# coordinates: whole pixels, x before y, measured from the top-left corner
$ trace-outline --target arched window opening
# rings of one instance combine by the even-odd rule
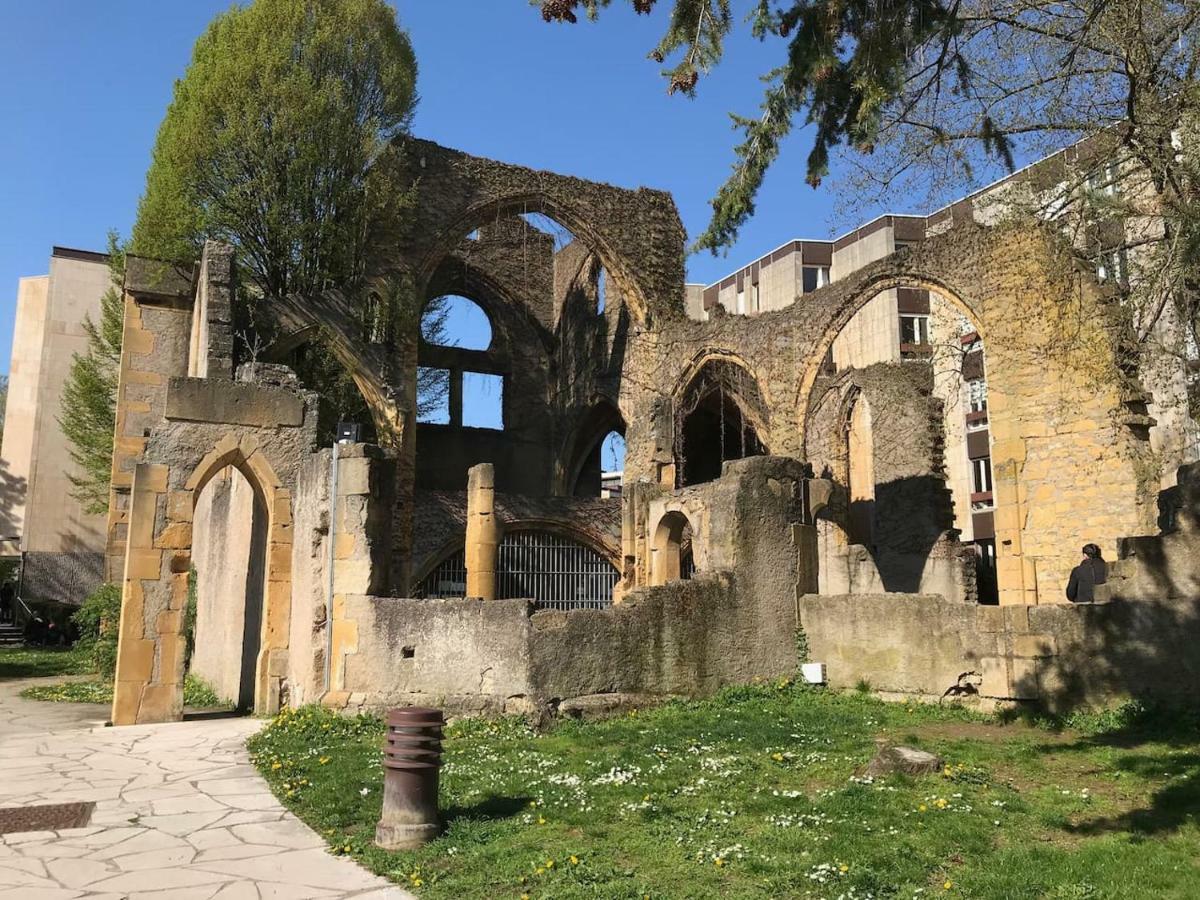
[[[488,316],[478,304],[464,296],[451,294],[435,298],[427,304],[421,318],[420,330],[422,340],[429,345],[481,351],[488,350],[492,342],[492,327]]]
[[[597,314],[603,314],[606,309],[607,275],[605,268],[601,265],[597,265],[595,278],[596,284],[597,308],[596,310]]]
[[[860,395],[855,399],[847,421],[847,441],[849,506],[847,528],[850,543],[870,547],[873,543],[875,496],[874,454],[870,410],[865,398]]]
[[[720,477],[723,462],[762,454],[766,452],[755,428],[745,413],[746,406],[761,409],[763,405],[757,386],[752,376],[741,367],[727,362],[708,363],[691,383],[677,412],[677,478],[679,486],[704,483]]]
[[[618,572],[607,558],[589,546],[556,533],[536,530],[516,530],[505,534],[498,549],[497,594],[498,599],[532,599],[538,608],[563,610],[604,608],[611,605],[613,589],[619,579]],[[413,592],[415,597],[425,599],[463,597],[466,590],[465,550],[458,549],[433,568],[421,581]]]
[[[202,680],[222,699],[241,711],[253,711],[255,704],[256,665],[260,648],[267,558],[268,516],[265,503],[245,476],[235,466],[228,466],[208,481],[199,494],[193,516],[192,572],[189,581],[190,608],[194,602],[194,631],[186,663],[189,676]]]
[[[595,444],[584,461],[576,482],[574,495],[608,498],[620,497],[625,455],[625,441],[623,430],[609,429]]]
[[[522,530],[506,533],[500,544],[497,569],[497,595],[498,599],[531,598],[540,609],[558,609],[603,608],[611,605],[613,589],[618,580],[618,573],[609,560],[592,548],[558,534],[544,531]]]
[[[492,349],[493,333],[489,317],[477,303],[461,295],[448,294],[433,298],[426,307],[421,320],[422,348],[419,352],[417,395],[418,423],[425,424],[500,430],[504,428],[503,413],[504,376],[488,369],[495,365],[494,357],[482,355]]]
[[[576,237],[570,230],[553,218],[543,213],[526,211],[520,214],[520,218],[533,228],[542,233],[550,236],[553,240],[553,251],[556,253],[575,241]]]
[[[413,597],[419,599],[439,599],[464,597],[466,593],[466,574],[465,551],[462,547],[450,554],[433,568],[418,584],[412,591]]]
[[[650,581],[652,585],[662,585],[673,581],[690,579],[695,571],[693,540],[693,530],[687,517],[680,511],[670,511],[663,516],[655,530],[651,548]]]

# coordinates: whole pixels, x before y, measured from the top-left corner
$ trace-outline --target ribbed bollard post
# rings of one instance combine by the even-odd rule
[[[441,757],[441,742],[444,717],[440,709],[411,707],[393,709],[388,714],[384,753],[384,784],[382,814],[377,827],[375,844],[386,850],[410,849],[422,846],[440,833],[441,827],[438,804],[438,792]]]

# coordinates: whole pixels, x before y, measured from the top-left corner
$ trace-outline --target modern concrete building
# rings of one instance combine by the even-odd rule
[[[21,596],[27,602],[79,602],[102,581],[106,516],[87,513],[72,495],[71,476],[77,473],[59,423],[62,394],[74,354],[87,351],[86,318],[98,319],[101,297],[111,283],[107,254],[53,247],[48,275],[22,278],[19,283],[4,431],[0,462],[0,555],[23,558]]]

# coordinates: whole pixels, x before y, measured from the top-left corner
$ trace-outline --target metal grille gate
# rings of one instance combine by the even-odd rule
[[[619,579],[617,571],[605,557],[585,545],[553,533],[537,531],[515,531],[505,535],[499,547],[496,595],[500,598],[532,598],[539,609],[604,609],[611,605],[613,588]],[[443,561],[423,580],[414,593],[417,597],[428,598],[460,597],[465,595],[465,553],[460,550]]]

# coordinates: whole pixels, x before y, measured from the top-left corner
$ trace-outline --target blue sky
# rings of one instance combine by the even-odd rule
[[[744,31],[731,43],[728,63],[703,84],[698,100],[667,96],[657,65],[645,57],[661,31],[663,14],[640,18],[620,2],[598,24],[550,25],[524,0],[399,0],[399,19],[412,36],[420,64],[420,103],[413,131],[421,136],[477,154],[631,187],[643,185],[671,191],[691,236],[707,223],[708,201],[729,168],[734,138],[726,112],[753,113],[758,105],[760,73],[775,61]],[[7,1],[0,36],[0,211],[0,372],[8,369],[17,278],[46,272],[51,245],[103,250],[108,228],[129,233],[156,130],[196,39],[212,16],[229,5],[211,0],[112,0],[106,3],[57,0]],[[839,222],[828,191],[813,191],[802,182],[807,144],[803,134],[793,137],[762,193],[757,214],[727,259],[698,254],[689,260],[689,280],[709,282],[794,236],[827,236]]]

